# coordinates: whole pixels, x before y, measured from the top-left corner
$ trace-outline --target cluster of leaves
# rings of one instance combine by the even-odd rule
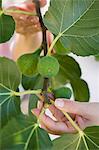
[[[17,61],[17,63],[7,58],[0,57],[0,130],[0,149],[4,150],[9,149],[16,150],[14,149],[25,150],[49,150],[53,149],[66,150],[70,149],[75,150],[94,150],[92,149],[99,150],[99,126],[95,127],[90,127],[84,130],[82,136],[80,133],[72,134],[63,134],[60,138],[56,139],[52,142],[49,137],[48,133],[39,127],[38,121],[31,113],[31,109],[37,107],[38,97],[35,95],[31,94],[29,100],[29,111],[28,116],[24,115],[21,111],[20,107],[21,103],[20,97],[19,86],[21,83],[25,90],[30,91],[43,89],[44,77],[48,77],[50,82],[49,89],[53,89],[54,95],[56,87],[62,87],[68,83],[71,85],[73,93],[75,100],[82,101],[89,101],[89,91],[87,83],[81,78],[81,70],[79,64],[71,57],[68,54],[72,52],[78,55],[84,56],[93,55],[98,55],[99,53],[99,1],[95,0],[61,0],[51,0],[50,6],[48,11],[44,17],[44,23],[49,30],[54,34],[55,39],[52,44],[52,48],[54,47],[56,53],[51,56],[42,57],[41,54],[42,50],[41,48],[30,54],[26,54],[20,57]],[[11,16],[4,15],[4,11],[2,8],[2,0],[0,0],[0,43],[3,43],[9,40],[12,36],[14,32],[15,28],[15,23]],[[18,95],[14,93],[19,93]]]

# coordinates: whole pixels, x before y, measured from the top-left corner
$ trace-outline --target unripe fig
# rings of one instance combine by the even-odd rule
[[[54,89],[53,91],[55,98],[63,98],[70,99],[72,94],[71,90],[69,90],[71,89],[66,87],[62,87],[60,88]]]
[[[46,56],[42,58],[41,58],[38,63],[38,72],[44,77],[50,78],[56,76],[59,71],[59,65],[58,61],[55,57],[51,56]]]

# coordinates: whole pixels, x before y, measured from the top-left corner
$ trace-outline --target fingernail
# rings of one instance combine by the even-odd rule
[[[55,106],[63,108],[61,107],[64,107],[64,101],[61,99],[56,99],[55,102]]]
[[[31,19],[31,22],[34,22],[34,19]]]

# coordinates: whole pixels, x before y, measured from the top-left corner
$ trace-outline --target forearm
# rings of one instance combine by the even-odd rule
[[[15,43],[13,47],[13,51],[12,54],[13,52],[12,56],[13,54],[13,59],[16,60],[17,60],[17,58],[26,53],[28,53],[32,52],[38,48],[40,47],[42,39],[41,32],[38,32],[38,33],[31,35],[33,34],[29,35],[16,34],[16,38]]]

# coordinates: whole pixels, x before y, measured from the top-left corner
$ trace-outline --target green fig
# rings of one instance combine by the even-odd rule
[[[56,76],[59,71],[59,65],[58,61],[55,57],[51,56],[46,56],[42,58],[41,58],[38,63],[38,72],[44,77],[50,78]]]
[[[69,90],[71,89],[66,87],[62,87],[60,88],[54,89],[53,91],[55,98],[63,98],[70,99],[72,94],[71,90]]]

